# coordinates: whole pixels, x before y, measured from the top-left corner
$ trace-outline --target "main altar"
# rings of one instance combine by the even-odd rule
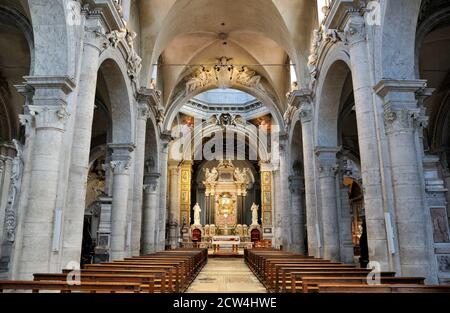
[[[236,254],[239,248],[251,247],[253,242],[261,240],[262,236],[261,226],[258,222],[258,214],[259,206],[254,203],[250,207],[246,207],[245,196],[253,178],[250,169],[244,167],[240,168],[235,166],[232,161],[222,160],[217,166],[204,169],[204,178],[203,182],[205,193],[206,205],[202,208],[197,202],[193,208],[193,216],[194,221],[190,227],[191,241],[212,249],[216,252],[219,250],[229,249]],[[252,210],[252,217],[251,221],[244,218],[249,215],[244,210]],[[203,220],[207,223],[202,224],[200,216],[202,211],[206,218]]]
[[[238,235],[238,226],[242,227],[245,222],[244,216],[245,204],[244,199],[247,194],[247,190],[250,180],[250,172],[248,168],[242,168],[235,167],[231,161],[224,160],[219,162],[218,166],[211,169],[205,169],[205,179],[203,182],[205,189],[205,195],[210,208],[207,208],[210,215],[208,220],[210,225],[214,225],[215,231],[215,235]]]

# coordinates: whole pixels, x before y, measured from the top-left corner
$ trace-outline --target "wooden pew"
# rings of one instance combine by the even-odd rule
[[[308,292],[308,285],[312,289],[314,285],[329,284],[339,284],[341,285],[351,283],[365,285],[370,285],[367,281],[367,277],[363,276],[360,277],[356,276],[352,277],[346,276],[345,277],[333,276],[326,277],[322,276],[317,277],[309,276],[302,276],[300,283],[302,284],[300,290],[303,292]],[[392,277],[380,276],[380,284],[387,285],[424,285],[425,278],[421,277]],[[291,292],[296,294],[297,290],[297,285],[294,279],[291,288]]]
[[[156,288],[159,293],[163,293],[165,290],[164,272],[162,275],[144,275],[136,274],[132,275],[128,274],[113,274],[81,273],[80,271],[79,277],[82,284],[86,282],[95,282],[134,283],[138,283],[141,289],[150,292],[148,293],[155,293]],[[56,281],[67,282],[67,274],[59,273],[44,273],[40,274],[34,274],[34,281]]]
[[[165,272],[167,271],[155,270],[152,269],[148,270],[140,270],[126,269],[118,268],[120,269],[110,268],[99,268],[97,269],[81,269],[80,272],[82,274],[98,274],[121,275],[153,275],[158,274],[162,275],[162,280],[160,284],[158,284],[158,280],[155,280],[155,292],[161,291],[163,293],[167,293],[176,292],[181,288],[178,283],[174,278],[173,271]],[[63,274],[66,275],[73,270],[63,270]]]
[[[113,293],[141,293],[140,283],[128,283],[120,282],[122,283],[104,282],[85,282],[80,285],[70,285],[66,282],[50,281],[0,281],[0,294],[5,290],[30,290],[34,293],[38,293],[41,291],[59,291],[62,293],[83,292],[96,293],[102,292]]]
[[[364,284],[341,283],[337,284],[327,283],[317,285],[307,285],[304,287],[307,293],[312,293],[373,293],[450,293],[450,286],[405,285],[397,284],[364,285]]]

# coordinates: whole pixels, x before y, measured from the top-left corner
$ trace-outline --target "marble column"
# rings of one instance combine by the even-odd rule
[[[426,87],[426,81],[418,80],[382,80],[374,88],[378,95],[384,99],[385,125],[386,133],[388,138],[394,195],[395,217],[395,224],[398,236],[398,245],[401,271],[398,275],[409,276],[421,276],[431,280],[431,264],[434,260],[430,259],[427,248],[428,241],[426,231],[426,224],[425,211],[423,199],[424,190],[420,172],[422,157],[418,152],[418,130],[420,130],[425,118],[421,113],[416,96],[417,92]]]
[[[37,77],[25,77],[27,82],[34,90],[33,105],[29,106],[30,113],[34,118],[36,132],[34,136],[34,144],[31,158],[32,162],[32,167],[30,175],[30,187],[28,201],[24,216],[23,233],[20,258],[17,271],[19,279],[32,279],[32,274],[38,272],[49,272],[51,268],[51,259],[54,243],[53,241],[58,234],[54,234],[56,203],[58,195],[58,181],[61,164],[61,158],[63,146],[63,136],[69,114],[66,109],[68,95],[74,89],[75,85],[69,77],[63,77],[41,76]]]
[[[112,151],[112,159],[110,164],[113,174],[112,198],[111,219],[111,260],[116,260],[123,259],[126,255],[127,218],[129,186],[130,180],[129,173],[131,161],[130,153],[133,151],[134,147],[129,144],[109,144],[109,147]]]
[[[340,236],[340,261],[349,264],[354,264],[354,249],[352,239],[352,226],[351,209],[349,195],[349,186],[344,185],[344,177],[346,174],[347,168],[346,163],[342,160],[338,160],[338,167],[339,165],[337,180],[336,182],[337,186],[337,191],[339,199],[339,205],[338,216]]]
[[[340,249],[339,230],[336,187],[336,179],[337,163],[336,154],[339,150],[339,148],[333,147],[317,147],[315,150],[319,165],[319,181],[320,187],[321,209],[323,236],[323,258],[336,261],[340,260]]]
[[[145,156],[146,131],[147,125],[147,121],[150,115],[150,96],[146,89],[141,89],[137,97],[137,112],[136,135],[136,144],[134,168],[135,172],[133,190],[133,198],[131,236],[131,254],[134,256],[140,253],[142,219],[143,201],[143,186],[144,178]]]
[[[161,136],[161,154],[160,165],[161,171],[160,184],[159,215],[158,213],[159,219],[157,238],[157,251],[161,251],[165,249],[166,243],[166,237],[167,211],[167,198],[168,194],[167,190],[168,184],[168,170],[169,148],[169,144],[172,139],[171,135],[168,133],[163,133]]]
[[[314,133],[313,129],[314,125],[312,120],[313,116],[313,109],[311,96],[308,91],[302,91],[300,98],[299,114],[301,119],[302,129],[303,154],[304,164],[305,195],[306,215],[308,246],[308,253],[310,256],[321,257],[321,242],[320,244],[317,230],[319,226],[318,224],[315,189],[315,175],[314,170],[315,166],[314,157]]]
[[[279,150],[279,195],[278,200],[276,207],[276,212],[280,212],[281,219],[280,238],[280,243],[285,250],[292,251],[293,235],[293,228],[292,217],[291,206],[289,194],[290,193],[289,188],[288,180],[289,174],[288,164],[289,164],[287,148],[287,139],[285,135],[280,135]]]
[[[157,217],[159,203],[158,199],[159,195],[158,194],[159,190],[158,185],[160,174],[156,173],[146,173],[145,178],[143,204],[142,236],[141,243],[141,250],[143,255],[148,254],[156,252],[157,236],[156,238],[158,227],[158,215]]]
[[[92,29],[85,31],[85,34],[79,83],[77,103],[74,108],[75,114],[75,119],[72,142],[70,165],[67,193],[66,207],[64,211],[64,222],[61,267],[66,267],[69,262],[79,262],[81,257],[81,249],[83,233],[86,192],[86,183],[88,175],[92,128],[99,63],[99,58],[101,51],[101,39],[97,33]],[[90,24],[99,23],[98,19],[90,19],[86,22]]]
[[[291,208],[290,206],[291,215],[291,219],[290,223],[292,228],[292,239],[291,250],[292,252],[304,254],[305,252],[305,240],[304,236],[305,232],[304,225],[305,225],[303,217],[304,217],[304,208],[302,198],[304,190],[303,181],[303,176],[289,176],[289,186],[291,202]]]
[[[366,219],[369,253],[369,259],[380,263],[382,269],[387,270],[393,270],[393,264],[391,264],[388,248],[384,215],[386,205],[383,200],[383,192],[379,153],[377,144],[378,140],[375,119],[373,92],[373,82],[371,78],[371,73],[370,62],[366,37],[365,22],[364,18],[355,13],[351,15],[345,29],[346,40],[349,44],[352,76],[358,132],[358,139],[361,158],[361,172],[364,189],[364,202],[366,214]]]
[[[178,166],[178,162],[169,162],[168,173],[169,171],[169,242],[171,249],[176,249],[178,245],[179,230],[180,220],[179,222],[180,208],[180,176],[179,178],[180,169]]]

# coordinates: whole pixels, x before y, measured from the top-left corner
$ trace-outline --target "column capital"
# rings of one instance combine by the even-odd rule
[[[129,169],[131,164],[131,158],[127,158],[127,159],[118,160],[114,160],[110,161],[110,167],[112,170],[114,174],[128,174]]]
[[[144,182],[143,189],[145,192],[152,193],[156,192],[159,181],[161,174],[159,173],[149,173],[145,175],[144,176]]]
[[[117,143],[109,143],[108,147],[112,153],[111,157],[110,166],[114,174],[128,174],[128,171],[131,165],[131,152],[133,152],[135,148],[135,145],[130,143],[121,144]]]
[[[357,12],[352,12],[349,16],[346,24],[344,28],[344,32],[345,40],[348,44],[353,45],[362,42],[366,41],[366,29],[365,25],[366,25],[364,17]]]
[[[412,130],[415,128],[427,127],[428,119],[424,111],[420,108],[419,103],[423,98],[428,96],[432,93],[432,89],[427,88],[427,80],[405,80],[383,79],[374,88],[375,92],[384,99],[384,120],[386,128],[388,132],[398,130]]]
[[[316,147],[314,151],[317,157],[319,168],[319,177],[326,177],[335,176],[339,168],[337,161],[337,152],[341,151],[341,147]]]
[[[26,84],[15,87],[29,98],[33,93],[32,104],[27,105],[26,109],[34,121],[37,129],[44,128],[50,129],[52,128],[61,131],[65,131],[65,123],[70,115],[67,110],[67,95],[71,93],[75,88],[76,84],[72,79],[67,76],[25,76]]]

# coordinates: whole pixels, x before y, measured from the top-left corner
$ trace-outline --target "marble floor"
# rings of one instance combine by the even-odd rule
[[[243,293],[247,292],[256,293],[264,293],[268,292],[246,265],[243,258],[209,258],[208,262],[188,289],[186,293]]]

